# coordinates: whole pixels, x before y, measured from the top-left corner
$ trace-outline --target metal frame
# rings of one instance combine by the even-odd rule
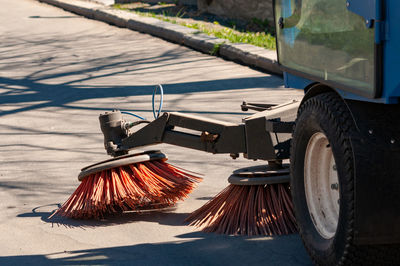
[[[295,101],[279,105],[272,105],[266,110],[244,118],[243,123],[237,124],[191,115],[172,112],[164,114],[135,132],[130,131],[126,134],[119,134],[128,122],[123,121],[118,110],[101,115],[100,123],[105,139],[105,147],[108,153],[117,156],[121,154],[127,154],[129,150],[139,147],[161,143],[165,143],[212,153],[224,153],[231,154],[235,159],[241,152],[245,158],[252,159],[272,160],[289,158],[290,141],[295,119],[300,102]],[[109,126],[111,120],[113,126]]]

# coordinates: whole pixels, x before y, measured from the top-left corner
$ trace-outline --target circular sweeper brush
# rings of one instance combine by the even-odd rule
[[[262,166],[248,167],[237,170],[229,177],[228,182],[231,184],[203,206],[191,214],[186,220],[192,225],[200,227],[206,232],[213,232],[231,235],[283,235],[293,233],[297,231],[291,198],[289,190],[289,170],[288,165],[283,165],[279,163],[269,162],[269,166]]]
[[[155,209],[170,206],[185,198],[202,179],[192,174],[185,170],[178,168],[166,163],[167,157],[159,151],[149,151],[120,156],[115,158],[103,161],[83,168],[78,177],[81,184],[70,197],[52,216],[57,214],[63,216],[79,219],[101,218],[109,214],[120,213],[126,211],[136,211],[146,209]]]

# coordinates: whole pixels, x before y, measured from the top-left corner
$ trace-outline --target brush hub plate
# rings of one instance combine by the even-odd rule
[[[148,161],[157,160],[167,160],[167,156],[158,150],[150,150],[152,151],[137,152],[137,153],[119,156],[114,158],[102,161],[85,167],[81,169],[81,173],[78,176],[78,180],[81,181],[86,177],[92,174],[102,171],[122,166],[136,163],[140,163]]]
[[[290,177],[289,164],[283,164],[281,168],[271,167],[267,165],[248,167],[239,169],[233,172],[233,173],[228,179],[228,183],[236,185],[260,185],[273,184],[290,183]]]

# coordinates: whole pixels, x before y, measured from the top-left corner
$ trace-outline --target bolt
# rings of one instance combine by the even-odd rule
[[[350,5],[350,3],[348,2],[346,2],[346,6],[349,7]]]
[[[232,153],[231,152],[230,157],[235,160],[236,159],[240,156],[239,155],[238,153]]]
[[[369,20],[366,20],[366,24],[369,24]]]
[[[282,30],[284,27],[284,21],[283,17],[280,17],[278,23],[279,26]]]
[[[335,165],[333,165],[333,170],[336,171],[337,170],[337,166]]]
[[[393,140],[392,138],[390,142],[392,143],[390,144],[392,144],[396,143],[395,142],[394,138]]]
[[[369,128],[368,133],[372,135],[373,134],[373,130],[371,128],[370,130]]]
[[[331,189],[334,190],[338,190],[339,188],[339,184],[337,183],[333,183],[335,184],[331,184]]]

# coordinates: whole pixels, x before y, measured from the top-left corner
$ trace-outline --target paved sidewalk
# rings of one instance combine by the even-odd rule
[[[239,63],[257,68],[271,73],[282,74],[277,62],[277,58],[276,51],[266,49],[252,45],[241,43],[233,44],[228,41],[203,34],[199,34],[197,30],[166,22],[153,18],[140,16],[130,12],[115,9],[100,3],[91,1],[77,0],[39,0],[78,14],[93,19],[105,22],[114,25],[153,35],[178,44],[184,45],[207,54],[213,51],[215,45],[219,45],[219,56]]]
[[[83,221],[59,218],[54,221],[48,219],[51,212],[67,199],[78,185],[77,175],[82,167],[108,158],[103,147],[103,139],[98,122],[98,113],[117,108],[151,118],[151,95],[155,84],[163,83],[165,91],[164,111],[180,111],[238,123],[247,114],[239,109],[242,101],[282,103],[292,99],[301,99],[303,91],[284,88],[280,77],[268,74],[144,34],[90,20],[47,4],[32,0],[0,1],[0,124],[0,265],[243,265],[307,265],[311,264],[298,235],[278,237],[236,237],[202,233],[184,223],[185,217],[227,186],[227,178],[234,169],[261,163],[240,158],[234,162],[228,155],[213,155],[167,145],[156,146],[168,155],[171,163],[204,174],[204,180],[188,199],[169,210],[138,214],[130,213],[98,221]]]

